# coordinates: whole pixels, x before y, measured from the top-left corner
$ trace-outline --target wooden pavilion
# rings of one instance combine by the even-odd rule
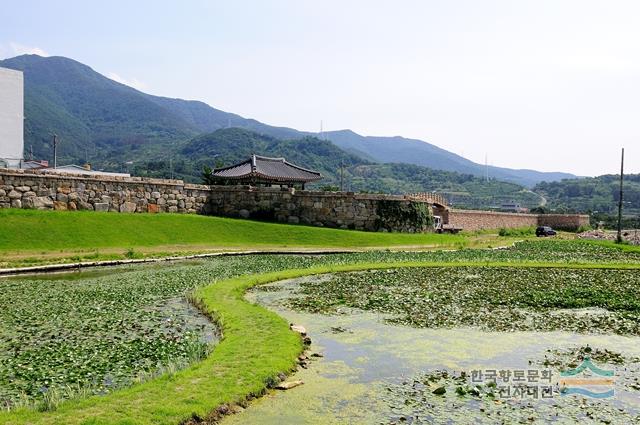
[[[283,158],[275,158],[260,156],[254,154],[248,159],[239,163],[226,167],[214,169],[212,173],[213,178],[223,184],[239,184],[262,185],[272,186],[275,185],[293,187],[299,183],[304,190],[306,183],[317,181],[322,179],[323,177],[319,172],[313,171],[288,162]]]

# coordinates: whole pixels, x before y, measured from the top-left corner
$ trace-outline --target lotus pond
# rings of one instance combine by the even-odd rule
[[[522,262],[596,263],[624,265],[640,263],[640,252],[628,252],[596,244],[546,241],[523,242],[510,249],[415,252],[372,252],[357,254],[304,256],[262,256],[228,257],[165,264],[112,267],[88,272],[0,279],[0,404],[5,410],[24,405],[53,410],[64,399],[107,393],[184,367],[213,351],[219,336],[213,322],[190,303],[190,294],[196,288],[236,276],[331,264],[408,262],[459,263]],[[401,271],[339,275],[328,283],[326,297],[321,300],[313,293],[321,289],[312,281],[301,287],[303,292],[285,308],[313,317],[332,317],[343,308],[358,310],[367,314],[395,313],[384,317],[380,325],[413,330],[430,322],[433,317],[419,312],[424,306],[419,299],[441,289],[416,287],[410,302],[393,311],[393,296],[407,296],[399,283],[404,278]],[[635,307],[629,288],[621,286],[612,291],[611,303],[598,323],[584,318],[575,327],[606,324],[606,332],[636,336]],[[484,323],[477,312],[472,315],[458,314],[443,307],[437,320],[441,326],[480,326]],[[379,282],[391,275],[398,275],[388,287],[391,292],[373,291],[365,303],[355,292],[370,291],[365,281],[375,279]],[[484,316],[500,313],[502,308],[493,296]],[[471,277],[485,272],[466,269],[459,279],[473,281]],[[476,309],[478,300],[466,300],[465,308]],[[527,308],[525,301],[513,300],[523,304],[508,311]],[[341,297],[353,297],[347,303],[336,302]],[[546,330],[541,321],[531,329]],[[345,291],[344,285],[353,285],[353,292]],[[446,292],[454,300],[458,295],[452,291]],[[560,300],[563,295],[559,286],[556,295]],[[334,335],[353,336],[349,331]],[[523,268],[515,273],[527,273]],[[514,329],[529,329],[517,325]]]
[[[381,270],[309,277],[278,282],[253,289],[247,296],[249,300],[272,309],[292,322],[304,325],[313,339],[307,367],[291,378],[303,380],[305,385],[286,392],[276,392],[254,402],[244,411],[225,420],[227,424],[256,423],[505,423],[640,423],[640,339],[638,335],[640,312],[635,288],[640,284],[640,272],[628,270],[517,269],[503,268],[463,267],[459,268],[417,268]],[[577,367],[587,357],[602,368],[615,371],[615,397],[599,399],[565,394],[559,384],[560,373]],[[499,391],[506,387],[501,380],[476,383],[470,378],[473,371],[549,371],[550,376],[548,397],[528,395],[508,397]]]

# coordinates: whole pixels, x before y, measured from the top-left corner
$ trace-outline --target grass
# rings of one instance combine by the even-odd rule
[[[535,235],[536,227],[524,227],[520,228],[499,228],[499,236],[518,236],[516,237],[525,236],[530,236]]]
[[[156,256],[168,253],[192,253],[215,250],[243,249],[320,248],[348,249],[402,247],[462,247],[467,245],[468,238],[458,235],[365,232],[271,223],[195,215],[163,214],[125,214],[86,212],[82,211],[72,212],[5,209],[0,211],[0,251],[5,259],[0,266],[31,265],[54,262],[61,259],[66,262]]]
[[[295,246],[306,247],[346,247],[407,245],[454,244],[463,238],[452,235],[361,232],[296,225],[290,225],[196,215],[162,214],[126,214],[83,212],[41,211],[6,209],[0,211],[0,234],[5,235],[0,241],[0,251],[25,250],[38,250],[46,247],[47,251],[81,248],[89,249],[119,247],[128,248],[177,245],[205,245],[213,247],[237,247],[258,246],[281,247]]]
[[[279,372],[291,371],[302,348],[300,337],[289,330],[286,321],[270,311],[244,301],[243,294],[252,286],[283,279],[323,273],[406,267],[453,267],[468,266],[499,267],[536,267],[589,269],[594,268],[613,269],[617,268],[640,269],[640,263],[626,263],[574,264],[561,258],[547,261],[535,260],[528,263],[507,261],[505,251],[483,251],[479,255],[467,250],[461,252],[421,253],[368,253],[352,255],[317,257],[287,257],[261,258],[251,262],[246,259],[216,260],[227,265],[226,273],[221,268],[216,276],[223,280],[217,283],[198,288],[194,295],[202,310],[215,317],[225,337],[206,359],[183,370],[100,397],[93,397],[63,402],[53,412],[38,412],[24,408],[7,413],[0,413],[0,424],[32,424],[175,424],[190,418],[204,418],[222,404],[241,403],[249,396],[263,393]],[[273,270],[275,266],[286,270],[224,279],[231,273],[250,273],[258,269]],[[544,251],[545,241],[536,246],[527,245],[530,250]],[[602,260],[617,260],[617,256],[602,256]],[[582,259],[571,252],[576,262]],[[243,270],[237,262],[247,266]],[[211,282],[216,278],[207,275]],[[455,255],[459,255],[463,258],[456,260]]]
[[[640,253],[640,245],[633,245],[624,243],[620,244],[616,243],[612,241],[591,240],[584,239],[575,242],[577,242],[614,249],[630,253]]]

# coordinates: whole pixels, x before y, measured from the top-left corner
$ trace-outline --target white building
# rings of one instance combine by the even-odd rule
[[[24,85],[23,72],[4,68],[0,68],[0,167],[19,167],[23,158],[24,148],[23,130],[24,120]]]

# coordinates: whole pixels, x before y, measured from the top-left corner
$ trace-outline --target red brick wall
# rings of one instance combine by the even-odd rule
[[[575,230],[581,226],[585,226],[589,224],[589,217],[586,215],[570,214],[566,215],[554,214],[527,214],[498,212],[471,210],[451,210],[449,213],[449,225],[472,231],[486,229],[513,228],[543,225],[550,226],[557,229],[564,230]]]
[[[522,227],[537,226],[538,222],[538,215],[530,214],[506,213],[485,211],[467,210],[451,210],[449,213],[449,225],[472,231],[487,229],[510,228],[517,228]]]

